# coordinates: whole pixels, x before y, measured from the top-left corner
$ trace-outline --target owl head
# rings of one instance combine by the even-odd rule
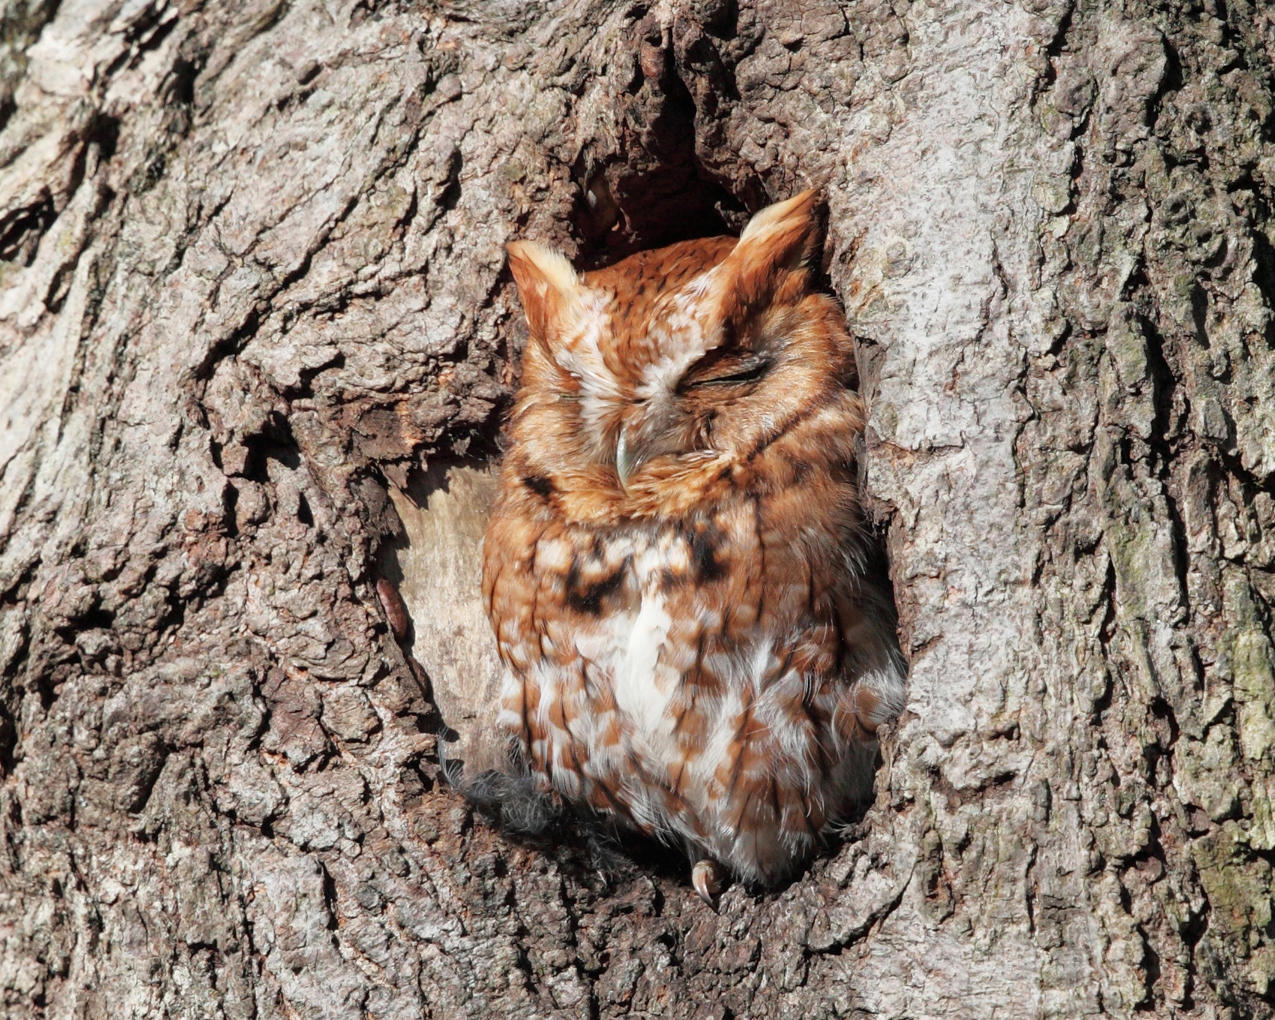
[[[756,213],[740,236],[694,240],[634,255],[606,269],[580,274],[558,253],[528,240],[509,244],[509,260],[529,325],[522,384],[511,422],[511,440],[525,469],[565,490],[609,493],[610,506],[637,516],[658,494],[665,513],[670,482],[682,482],[682,499],[713,498],[706,488],[712,477],[731,485],[796,424],[845,394],[855,381],[851,344],[840,310],[830,297],[813,290],[809,264],[818,244],[817,194],[810,190]]]

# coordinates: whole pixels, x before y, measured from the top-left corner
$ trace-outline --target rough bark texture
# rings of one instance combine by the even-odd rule
[[[1269,1015],[1275,995],[1272,865],[1275,860],[1275,426],[1273,17],[1263,0],[838,3],[831,0],[464,2],[429,4],[7,0],[0,48],[0,1003],[12,1016],[1009,1017]],[[852,838],[780,894],[731,889],[713,914],[675,873],[646,862],[600,871],[577,846],[518,844],[493,832],[439,779],[434,735],[448,718],[388,626],[375,586],[383,573],[411,589],[416,647],[443,703],[487,682],[481,647],[440,637],[472,556],[472,506],[452,548],[430,518],[449,464],[480,469],[492,454],[522,332],[501,248],[514,235],[554,241],[589,262],[723,227],[811,182],[829,195],[828,275],[860,337],[870,400],[869,483],[884,517],[911,676],[910,708],[885,743],[877,803]],[[429,563],[462,564],[431,587]]]

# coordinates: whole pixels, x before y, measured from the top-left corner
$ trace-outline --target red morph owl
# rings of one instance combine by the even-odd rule
[[[870,540],[858,497],[856,448],[864,423],[851,340],[835,300],[813,289],[809,265],[820,242],[813,190],[759,211],[740,236],[700,239],[634,255],[607,269],[578,274],[562,255],[527,240],[509,244],[509,259],[530,328],[495,510],[485,538],[483,593],[506,671],[499,724],[516,738],[539,786],[688,850],[695,889],[711,902],[726,871],[764,886],[782,882],[807,861],[823,833],[871,795],[877,725],[896,716],[904,703],[904,676],[888,597],[865,571]]]

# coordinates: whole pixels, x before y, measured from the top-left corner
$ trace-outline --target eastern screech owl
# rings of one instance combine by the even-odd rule
[[[808,263],[818,242],[814,191],[758,212],[741,235],[690,241],[634,255],[607,269],[578,275],[561,255],[526,240],[509,244],[510,262],[530,328],[496,507],[485,539],[483,592],[506,670],[499,723],[516,737],[539,785],[689,849],[695,888],[710,902],[724,867],[746,880],[774,885],[805,863],[821,834],[871,791],[876,726],[899,713],[905,682],[888,600],[865,574],[866,530],[858,499],[855,446],[864,422],[850,339],[835,300],[812,290]]]

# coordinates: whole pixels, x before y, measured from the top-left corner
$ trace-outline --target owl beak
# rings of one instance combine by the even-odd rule
[[[638,463],[630,451],[626,430],[622,428],[616,445],[615,458],[616,471],[621,487],[627,489],[628,480]]]

